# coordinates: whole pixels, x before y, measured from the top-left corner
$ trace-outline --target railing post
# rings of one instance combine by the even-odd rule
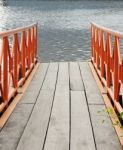
[[[29,28],[28,33],[28,40],[27,38],[28,42],[27,47],[28,59],[28,66],[30,69],[31,61],[30,55],[31,45],[31,32]]]
[[[24,79],[25,75],[25,68],[26,70],[25,63],[25,59],[26,55],[24,54],[26,54],[25,49],[26,51],[25,46],[25,39],[26,41],[25,36],[25,31],[23,31],[21,37],[22,42],[21,40],[21,44],[22,58],[22,76]]]
[[[9,49],[8,41],[8,37],[4,37],[3,40],[3,76],[4,74],[3,81],[3,99],[4,101],[8,101],[8,92],[9,94],[8,85],[8,66],[9,68],[8,63],[8,58],[9,60],[8,55],[8,47]]]
[[[103,79],[104,75],[104,33],[102,31],[101,42],[101,52],[100,50],[101,56],[101,66],[100,64],[101,69],[100,67],[101,72],[101,76]]]
[[[93,49],[94,41],[93,43],[94,35],[93,26],[91,24],[91,51],[92,59],[94,57],[93,50]]]
[[[118,101],[119,97],[119,82],[118,77],[119,75],[118,76],[119,71],[119,67],[118,62],[119,62],[118,55],[119,39],[118,37],[115,37],[115,41],[114,52],[114,99]]]
[[[14,87],[17,88],[18,84],[18,39],[17,34],[14,34],[14,43],[13,47],[14,59]]]
[[[107,62],[107,72],[106,76],[107,80],[107,87],[109,88],[111,83],[111,79],[110,68],[110,55],[111,47],[110,34],[108,34],[107,37],[107,48],[106,53],[107,51],[107,58],[106,56]]]
[[[96,65],[98,69],[99,67],[99,29],[97,29],[96,36]]]
[[[35,43],[35,49],[34,47],[35,51],[35,57],[37,60],[37,45],[38,39],[37,35],[38,37],[37,31],[38,33],[37,29],[38,31],[38,24],[36,24],[35,29],[35,41],[34,39]]]
[[[34,59],[35,49],[35,37],[34,32],[34,28],[33,26],[31,33],[31,46],[32,44],[31,49],[31,53],[32,57],[31,55],[32,63],[34,63]]]

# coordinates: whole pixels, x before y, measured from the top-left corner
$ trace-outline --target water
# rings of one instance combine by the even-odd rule
[[[123,1],[82,1],[84,0],[78,1],[64,1],[60,0],[52,1],[30,0],[8,0],[4,2],[4,6],[3,6],[2,0],[0,2],[0,30],[13,29],[11,28],[19,27],[31,24],[31,23],[38,22],[38,31],[39,41],[38,50],[39,60],[43,62],[56,61],[67,61],[86,60],[90,58],[90,22],[94,21],[95,22],[101,25],[122,31],[123,31]]]

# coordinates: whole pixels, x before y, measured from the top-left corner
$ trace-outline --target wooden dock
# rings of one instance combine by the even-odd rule
[[[4,127],[0,132],[0,150],[121,150],[121,146],[118,139],[113,126],[109,117],[105,111],[105,106],[100,92],[91,72],[88,62],[55,62],[51,63],[41,63],[38,68],[38,69],[27,90],[20,101],[8,120]]]

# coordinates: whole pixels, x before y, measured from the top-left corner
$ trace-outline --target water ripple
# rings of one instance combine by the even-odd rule
[[[123,31],[123,21],[122,17],[123,11],[123,1],[81,1],[50,1],[28,0],[23,1],[21,0],[7,0],[5,6],[0,0],[0,31],[5,30],[21,26],[24,26],[34,22],[38,22],[39,30],[39,49],[38,51],[40,60],[44,62],[53,61],[66,61],[85,60],[90,58],[90,22],[93,21],[101,25],[114,29],[118,29],[119,31]]]

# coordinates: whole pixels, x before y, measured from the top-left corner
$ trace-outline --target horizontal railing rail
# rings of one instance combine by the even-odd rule
[[[0,46],[0,95],[1,99],[0,106],[0,112],[2,111],[9,102],[12,97],[18,92],[18,88],[23,85],[27,77],[30,73],[35,65],[37,61],[37,24],[34,24],[29,26],[6,31],[7,32],[0,32],[0,41],[1,39]]]
[[[18,32],[26,31],[34,27],[35,26],[37,26],[37,23],[33,24],[32,24],[28,26],[14,29],[5,31],[1,31],[0,33],[0,37],[9,36],[13,34],[20,33]]]
[[[123,104],[122,97],[123,73],[123,58],[121,53],[122,47],[123,33],[114,31],[107,28],[102,27],[94,23],[91,23],[91,40],[92,58],[92,62],[98,74],[100,79],[104,85],[106,90],[108,94],[111,98],[114,105],[114,107],[119,113],[123,112]]]

